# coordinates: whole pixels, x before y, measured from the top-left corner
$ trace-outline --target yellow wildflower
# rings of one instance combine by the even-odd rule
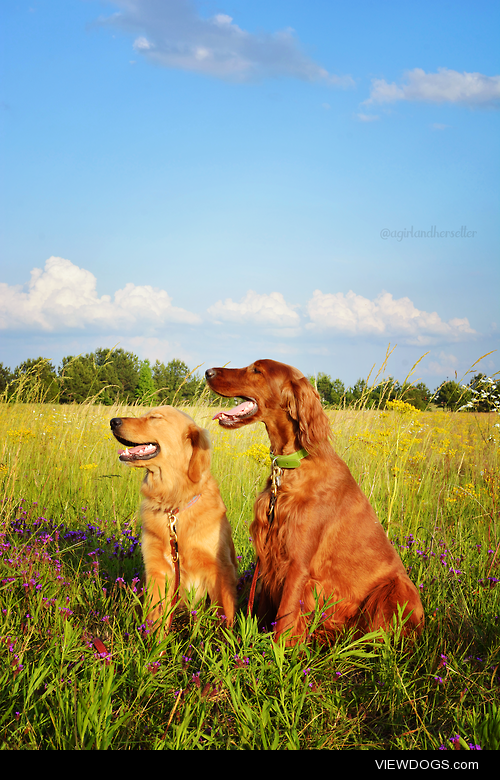
[[[398,399],[391,401],[387,401],[386,406],[389,409],[398,412],[402,414],[414,414],[419,412],[415,407],[408,403]]]

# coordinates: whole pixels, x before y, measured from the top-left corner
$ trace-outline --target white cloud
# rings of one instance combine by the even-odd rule
[[[165,67],[192,71],[219,78],[240,81],[249,81],[265,77],[287,76],[310,81],[320,80],[340,87],[353,86],[355,81],[349,76],[341,77],[329,73],[303,53],[292,29],[288,28],[274,33],[250,33],[242,29],[226,13],[218,13],[207,19],[198,14],[193,3],[188,0],[111,0],[122,11],[99,20],[99,24],[118,27],[137,36],[133,48],[155,64]]]
[[[152,50],[153,46],[144,36],[140,36],[135,40],[133,44],[133,48],[137,51],[142,52]]]
[[[219,301],[208,309],[208,313],[218,321],[230,322],[242,324],[251,324],[265,327],[290,328],[294,329],[300,327],[300,318],[293,306],[287,303],[281,293],[275,292],[268,294],[258,294],[250,289],[240,302],[235,302],[229,298],[224,301]]]
[[[172,306],[172,300],[166,291],[146,285],[138,286],[129,283],[115,293],[113,301],[110,295],[98,296],[96,290],[96,278],[91,272],[75,265],[69,260],[53,256],[46,261],[44,269],[33,268],[27,292],[20,286],[11,286],[0,282],[0,329],[6,330],[39,328],[44,331],[54,331],[71,328],[105,328],[112,331],[163,325],[168,322],[195,324],[201,321],[199,316],[183,309]]]
[[[368,115],[363,113],[359,113],[356,115],[359,120],[359,121],[366,122],[371,122],[379,120],[380,117],[377,115]]]
[[[403,338],[406,343],[420,344],[424,345],[436,340],[458,341],[475,334],[467,319],[454,318],[445,323],[436,312],[430,313],[417,309],[409,298],[394,299],[390,293],[382,292],[373,301],[351,291],[345,295],[341,293],[326,293],[316,290],[307,305],[308,314],[311,320],[305,327],[310,330],[331,330],[351,336],[366,335]]]
[[[192,366],[193,356],[179,341],[172,341],[156,337],[134,336],[120,339],[120,347],[141,355],[142,359],[149,359],[152,365],[158,360],[165,363],[173,359],[179,359]]]
[[[457,371],[459,364],[458,358],[452,354],[447,354],[444,352],[440,352],[438,361],[431,361],[428,365],[425,373],[438,376],[454,376]]]
[[[383,79],[373,79],[370,96],[364,104],[377,103],[393,103],[399,100],[416,101],[435,103],[452,103],[466,105],[470,107],[491,106],[500,103],[500,76],[486,76],[480,73],[459,72],[445,68],[439,68],[437,73],[426,73],[421,67],[405,73],[406,83],[401,84],[389,83]]]

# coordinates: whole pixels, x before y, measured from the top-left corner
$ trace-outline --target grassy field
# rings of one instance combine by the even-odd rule
[[[498,416],[467,413],[419,412],[397,401],[386,411],[349,410],[330,412],[335,445],[368,496],[422,595],[427,621],[424,635],[415,648],[383,636],[381,641],[355,643],[347,634],[328,648],[311,642],[288,650],[276,645],[245,616],[245,591],[240,593],[240,609],[234,631],[225,630],[209,607],[197,605],[174,618],[174,631],[160,643],[150,634],[140,605],[142,565],[138,516],[140,474],[118,462],[116,444],[109,431],[109,418],[143,410],[90,405],[2,404],[0,410],[2,436],[0,458],[0,607],[0,737],[4,749],[254,749],[443,750],[500,748],[499,670],[500,562],[498,516],[499,450],[494,435]],[[230,433],[210,421],[215,409],[202,406],[185,410],[212,433],[213,469],[230,517],[242,578],[249,576],[254,558],[249,533],[254,498],[269,473],[267,436],[261,424]]]

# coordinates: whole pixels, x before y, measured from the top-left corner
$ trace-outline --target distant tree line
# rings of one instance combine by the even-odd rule
[[[122,349],[98,349],[94,352],[85,355],[64,357],[60,366],[57,370],[50,360],[41,357],[24,361],[12,372],[0,363],[0,391],[6,400],[17,398],[24,400],[39,400],[64,404],[79,403],[92,399],[97,403],[110,406],[116,402],[129,403],[137,402],[148,405],[168,404],[192,401],[200,391],[200,387],[205,381],[194,375],[183,361],[175,359],[166,364],[157,360],[152,366],[148,360],[141,360],[135,355]]]
[[[319,373],[317,377],[310,379],[317,389],[325,408],[343,408],[361,404],[366,408],[384,409],[388,401],[400,399],[420,410],[438,407],[449,411],[470,410],[484,412],[500,410],[500,380],[495,381],[480,373],[476,374],[466,386],[448,379],[431,392],[423,382],[414,384],[408,383],[401,384],[391,377],[371,387],[361,378],[351,387],[346,388],[340,379],[334,379],[323,373]]]
[[[181,360],[175,359],[165,364],[157,360],[152,366],[149,360],[140,360],[135,354],[119,349],[107,350],[101,348],[85,355],[64,357],[60,366],[56,369],[49,359],[41,357],[24,361],[12,372],[0,362],[0,395],[3,400],[36,400],[61,404],[82,403],[91,399],[96,403],[111,405],[117,402],[155,405],[192,402],[203,393],[207,400],[221,402],[220,398],[207,389],[204,378],[197,375]],[[388,401],[400,399],[420,410],[436,407],[452,411],[460,409],[483,411],[500,411],[500,380],[495,381],[478,372],[466,387],[448,379],[432,392],[423,382],[401,384],[391,377],[371,387],[366,380],[360,379],[351,387],[346,387],[341,379],[333,379],[325,373],[320,373],[315,377],[309,377],[312,384],[317,387],[324,408],[341,408],[361,405],[366,408],[384,409]]]

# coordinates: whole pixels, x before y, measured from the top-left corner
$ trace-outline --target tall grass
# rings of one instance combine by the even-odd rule
[[[245,589],[240,590],[240,608],[234,630],[226,630],[208,605],[195,605],[174,617],[173,631],[160,642],[151,634],[142,610],[140,532],[138,517],[140,473],[119,464],[108,421],[115,416],[143,413],[140,407],[63,406],[19,401],[1,405],[0,506],[0,733],[4,749],[322,749],[401,750],[499,748],[500,742],[499,684],[499,614],[498,446],[490,437],[495,416],[465,413],[418,412],[399,400],[382,412],[360,408],[330,412],[336,447],[369,498],[422,595],[427,621],[424,635],[416,647],[383,635],[381,641],[354,642],[348,634],[326,648],[311,642],[289,649],[274,644],[245,613]],[[213,469],[230,517],[243,582],[250,576],[253,556],[249,532],[254,499],[269,471],[268,442],[262,425],[229,432],[210,422],[214,411],[201,400],[196,407],[185,410],[212,433]]]

